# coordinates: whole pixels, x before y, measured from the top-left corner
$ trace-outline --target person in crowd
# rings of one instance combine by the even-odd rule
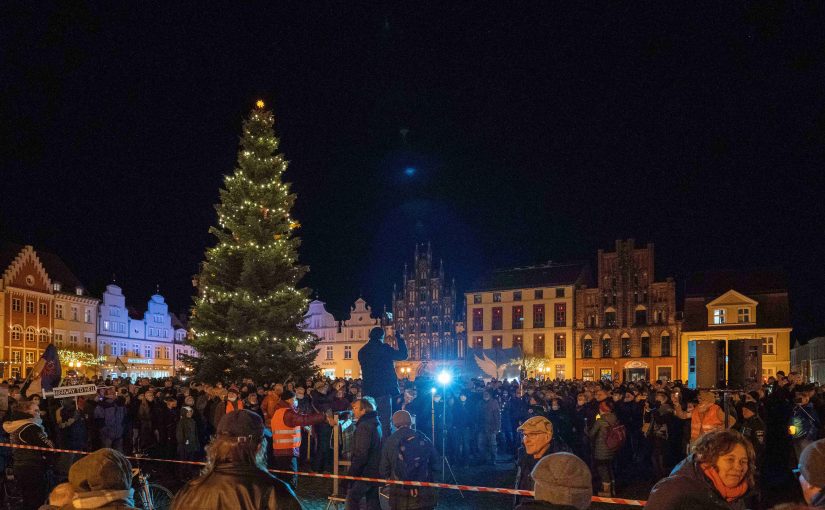
[[[433,482],[433,473],[438,470],[438,454],[432,443],[426,435],[412,428],[412,418],[409,412],[400,409],[392,415],[392,422],[395,430],[386,440],[381,448],[379,471],[381,478],[395,480]],[[392,484],[387,488],[390,510],[433,510],[437,503],[437,491],[430,487],[417,487]]]
[[[699,438],[691,455],[675,468],[673,474],[657,483],[653,488],[645,506],[646,510],[685,510],[692,509],[715,510],[742,510],[748,507],[745,500],[755,489],[755,453],[749,441],[736,431],[730,429],[706,433]]]
[[[69,481],[75,494],[70,505],[64,505],[63,509],[135,510],[134,501],[134,491],[131,487],[132,483],[132,472],[130,463],[122,453],[110,448],[102,448],[87,455],[73,464],[69,472]]]
[[[60,400],[60,406],[56,411],[55,421],[58,429],[58,445],[61,449],[84,451],[87,446],[87,439],[86,422],[82,413],[78,411],[75,398],[65,398]],[[67,480],[70,467],[77,458],[77,454],[60,453],[56,461],[56,472],[58,480]]]
[[[194,411],[192,407],[184,406],[181,410],[181,415],[176,427],[177,459],[183,461],[196,461],[200,456],[201,448],[197,425],[193,417]],[[181,464],[179,472],[185,479],[191,477],[193,469],[191,465]]]
[[[176,437],[177,425],[179,417],[177,406],[177,399],[171,395],[167,395],[163,400],[162,411],[158,428],[159,436],[159,444],[162,458],[171,459],[176,458]]]
[[[821,439],[807,446],[801,453],[799,463],[799,483],[806,503],[815,508],[825,508],[825,439]]]
[[[522,501],[514,510],[585,510],[590,507],[592,491],[591,471],[583,461],[571,453],[562,452],[548,455],[537,462],[530,475],[534,481],[535,499]]]
[[[379,474],[379,467],[381,455],[382,429],[380,420],[378,416],[374,399],[368,395],[352,403],[352,409],[353,417],[356,423],[353,439],[351,462],[347,476],[378,478]],[[368,482],[354,481],[348,487],[345,504],[346,510],[359,510],[361,498],[365,498],[367,510],[380,510],[380,504],[377,486]],[[330,415],[328,419],[331,426],[338,426],[338,421],[337,415]]]
[[[809,387],[805,385],[799,385],[795,387],[794,395],[794,404],[793,411],[788,426],[789,433],[792,437],[794,451],[798,460],[802,452],[808,445],[817,440],[819,435],[821,424],[819,416],[810,398],[813,393]]]
[[[110,387],[105,390],[103,398],[99,402],[94,411],[95,420],[95,424],[100,433],[100,439],[103,448],[112,448],[122,452],[123,448],[123,442],[124,422],[126,414],[126,409],[117,398],[115,389]]]
[[[742,434],[751,444],[754,448],[756,455],[756,460],[757,466],[761,466],[764,460],[766,443],[765,424],[760,417],[758,413],[758,404],[753,401],[749,402],[745,402],[741,407],[741,418],[732,428]]]
[[[331,409],[325,413],[299,414],[295,408],[295,396],[290,390],[283,390],[271,421],[270,428],[272,435],[272,445],[274,457],[273,465],[275,469],[297,473],[298,469],[298,464],[297,460],[300,454],[301,440],[301,427],[312,425],[327,421],[327,416],[332,416]],[[297,487],[298,480],[297,475],[293,475],[288,479],[293,488]]]
[[[614,412],[615,402],[611,399],[606,398],[599,402],[599,411],[593,424],[588,431],[588,436],[593,446],[593,458],[601,484],[601,489],[598,496],[607,497],[614,497],[615,484],[613,466],[613,461],[618,451],[616,445],[611,445],[608,439],[611,429],[619,425],[618,419]]]
[[[361,368],[363,381],[362,390],[363,394],[371,396],[375,399],[378,407],[377,411],[381,422],[387,424],[392,413],[392,398],[399,394],[398,379],[393,362],[406,360],[408,356],[407,346],[399,331],[394,334],[399,349],[395,349],[384,343],[384,330],[380,327],[373,327],[369,333],[369,340],[358,352],[358,358]]]
[[[724,429],[725,419],[725,413],[721,406],[717,405],[715,396],[710,390],[701,390],[698,396],[698,404],[693,410],[690,416],[691,423],[690,446],[694,445],[702,435],[712,432]],[[733,425],[734,420],[729,420],[729,425]],[[676,411],[680,414],[678,408]]]
[[[44,502],[49,491],[47,475],[48,466],[51,462],[51,457],[41,451],[18,448],[13,448],[12,454],[15,478],[22,500],[19,510],[35,510]],[[54,444],[48,437],[42,425],[42,420],[37,403],[20,399],[12,408],[11,419],[3,423],[3,430],[10,435],[10,440],[13,445],[32,446],[47,448],[54,448]]]
[[[650,456],[654,475],[657,480],[667,476],[672,465],[670,461],[670,443],[674,440],[675,420],[673,407],[666,391],[657,391],[654,400],[645,403],[645,436],[650,443]]]
[[[497,450],[497,436],[501,429],[501,414],[498,401],[492,397],[491,391],[484,391],[482,398],[483,402],[480,409],[481,413],[479,421],[481,424],[481,428],[478,439],[479,444],[478,448],[481,456],[481,461],[495,463]]]
[[[244,409],[243,402],[239,398],[239,391],[237,387],[233,385],[226,392],[224,401],[215,406],[214,422],[217,429],[223,416],[233,411]]]
[[[543,416],[535,416],[525,421],[517,430],[522,433],[522,447],[517,451],[516,472],[516,488],[522,490],[533,490],[534,486],[530,474],[540,459],[551,454],[564,452],[570,454],[570,448],[559,438],[555,436],[552,422]],[[517,496],[515,500],[517,504],[522,499]]]
[[[259,415],[247,410],[238,410],[226,414],[221,420],[215,437],[206,449],[207,464],[201,476],[189,482],[176,494],[172,506],[172,510],[222,510],[231,508],[237,510],[300,510],[302,506],[292,490],[288,485],[266,471],[266,445],[263,422]]]
[[[333,455],[331,446],[332,430],[329,424],[324,420],[313,427],[313,431],[317,439],[317,446],[313,460],[313,469],[318,472],[328,471],[332,471]],[[314,388],[311,393],[311,404],[314,410],[321,413],[325,413],[331,409],[333,396],[330,391],[331,387],[328,381],[323,380],[315,383]]]

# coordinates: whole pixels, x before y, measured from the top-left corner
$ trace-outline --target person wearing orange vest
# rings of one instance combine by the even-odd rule
[[[276,409],[278,408],[278,404],[281,399],[281,395],[284,389],[282,384],[278,383],[273,385],[271,389],[267,393],[261,404],[261,408],[264,415],[264,423],[268,426]]]
[[[327,417],[332,415],[331,409],[326,414],[318,413],[301,414],[295,410],[295,394],[289,390],[284,390],[271,419],[270,426],[272,434],[272,447],[274,455],[274,469],[288,471],[296,473],[298,469],[297,460],[300,454],[301,438],[301,427],[318,424],[327,421]],[[289,480],[282,474],[278,476],[291,484],[293,488],[297,488],[297,475],[292,475]]]
[[[699,402],[691,415],[691,428],[690,445],[692,445],[702,436],[710,432],[722,430],[726,427],[724,425],[725,415],[724,410],[716,403],[716,399],[714,395],[711,391],[704,390],[699,392],[698,398]],[[729,424],[730,426],[734,425],[735,419],[730,419]]]

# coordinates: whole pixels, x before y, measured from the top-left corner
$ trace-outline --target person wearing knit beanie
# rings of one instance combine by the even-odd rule
[[[555,453],[542,458],[536,465],[531,474],[535,484],[535,500],[522,502],[515,510],[584,510],[589,508],[592,495],[592,476],[588,467],[581,459],[570,453]]]
[[[82,458],[73,464],[69,471],[69,480],[76,494],[72,503],[72,508],[129,510],[134,508],[134,491],[131,487],[132,477],[131,465],[126,457],[118,451],[108,448],[102,448]]]

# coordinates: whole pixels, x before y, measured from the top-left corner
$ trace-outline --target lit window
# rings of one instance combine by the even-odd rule
[[[493,302],[501,302],[501,293],[493,293]]]
[[[713,323],[717,325],[724,324],[726,323],[726,309],[714,309],[713,314]]]
[[[741,323],[749,323],[751,322],[750,315],[750,308],[739,308],[738,311],[738,322]]]
[[[21,361],[21,351],[17,350],[13,351],[12,352],[12,362],[15,363],[19,364]]]
[[[326,360],[333,360],[334,358],[334,347],[332,346],[327,346],[326,349]]]
[[[473,303],[475,304],[479,304],[482,302],[482,298],[481,294],[474,294],[473,299]]]
[[[27,328],[26,332],[25,339],[28,342],[33,342],[35,339],[35,332],[34,328],[30,327],[31,328]]]
[[[34,352],[30,351],[26,351],[24,357],[25,355],[25,363],[28,364],[33,364],[34,362]]]
[[[352,347],[349,345],[345,345],[344,348],[344,360],[348,360],[352,359]]]
[[[11,339],[16,341],[20,341],[21,340],[22,328],[19,326],[15,326],[13,327],[12,328],[11,335]]]
[[[40,332],[40,342],[44,343],[48,343],[49,339],[49,335],[48,330],[44,329],[43,328]]]
[[[582,371],[582,377],[583,381],[592,381],[594,380],[594,376],[595,370],[594,368],[583,368]]]
[[[593,358],[593,341],[589,338],[585,338],[582,342],[582,358]]]
[[[763,351],[763,355],[771,355],[775,354],[775,346],[774,337],[766,337],[762,339]]]

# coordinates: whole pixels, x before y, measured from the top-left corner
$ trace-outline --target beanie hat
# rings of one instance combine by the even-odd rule
[[[291,390],[285,389],[281,395],[281,397],[280,395],[281,400],[285,401],[295,397],[295,393]]]
[[[812,443],[805,448],[802,452],[799,459],[799,469],[802,476],[812,485],[821,489],[825,489],[825,438]]]
[[[109,491],[122,491],[131,489],[132,476],[131,466],[127,458],[119,452],[109,448],[102,448],[76,461],[69,470],[69,481],[76,492]]]
[[[239,438],[260,439],[263,435],[264,429],[263,420],[257,413],[247,410],[236,410],[227,414],[221,419],[217,428],[217,434],[220,435]]]
[[[588,467],[582,460],[570,453],[556,453],[543,457],[536,465],[531,474],[535,484],[535,500],[545,501],[557,505],[569,505],[581,510],[589,508],[592,494],[592,476]]]

